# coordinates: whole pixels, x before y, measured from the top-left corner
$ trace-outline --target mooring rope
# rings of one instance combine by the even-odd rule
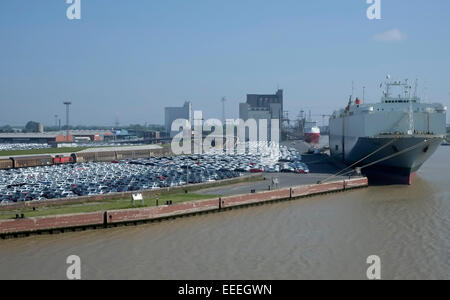
[[[352,168],[363,161],[375,154],[387,147],[399,139],[400,138],[396,138],[387,143],[368,155],[359,160],[351,165],[345,168],[323,180],[320,182],[324,182],[329,180],[340,175],[343,175],[348,173],[341,174],[341,172],[343,172],[351,168]],[[353,172],[353,170],[349,171],[352,172]]]
[[[425,140],[415,145],[405,149],[401,151],[388,156],[378,160],[365,165],[361,167],[358,167],[362,170],[363,169],[379,163],[397,156],[410,151],[420,146],[425,143],[428,143],[428,140]],[[355,171],[353,170],[352,170],[345,173],[341,174],[341,176],[345,176]]]

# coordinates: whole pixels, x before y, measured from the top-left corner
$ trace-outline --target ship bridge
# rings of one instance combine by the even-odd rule
[[[399,81],[387,82],[385,83],[386,87],[386,91],[383,94],[382,103],[419,103],[420,99],[417,95],[417,88],[418,84],[416,80],[414,95],[411,94],[412,87],[413,86],[409,85],[407,78],[404,82]],[[394,89],[401,92],[397,96],[393,96],[393,91]]]

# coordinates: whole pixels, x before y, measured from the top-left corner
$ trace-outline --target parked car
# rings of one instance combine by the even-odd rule
[[[209,182],[242,176],[246,173],[277,172],[285,172],[308,173],[309,169],[301,160],[301,156],[295,149],[282,146],[264,147],[257,143],[245,143],[245,153],[228,154],[223,151],[219,151],[197,155],[185,155],[173,157],[154,157],[146,159],[137,159],[109,162],[101,162],[78,163],[71,165],[62,164],[20,169],[0,170],[0,200],[2,204],[23,201],[28,201],[104,194],[179,186],[196,183]]]

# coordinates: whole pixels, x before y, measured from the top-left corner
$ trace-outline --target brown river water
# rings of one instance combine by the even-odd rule
[[[367,256],[378,255],[381,259],[381,275],[383,279],[450,279],[450,147],[440,147],[437,152],[421,169],[412,186],[380,186],[349,192],[224,212],[145,225],[54,235],[34,236],[22,239],[0,240],[0,279],[66,279],[66,258],[72,254],[80,256],[82,279],[322,279],[366,279]]]

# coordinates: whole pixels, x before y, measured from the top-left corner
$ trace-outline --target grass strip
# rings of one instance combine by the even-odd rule
[[[120,197],[110,199],[72,203],[57,204],[53,203],[47,206],[39,207],[33,210],[33,204],[31,201],[28,208],[13,209],[5,211],[0,211],[0,220],[16,218],[16,214],[24,214],[26,218],[33,217],[67,214],[83,213],[110,210],[116,210],[140,207],[149,207],[156,206],[156,200],[158,197],[158,205],[164,205],[169,199],[175,204],[190,201],[212,199],[221,197],[225,195],[196,194],[196,191],[222,186],[255,182],[264,180],[264,176],[253,176],[245,178],[238,178],[225,182],[217,182],[204,186],[187,186],[181,190],[156,192],[150,195],[144,196],[144,204],[139,203],[133,206],[131,202],[131,196],[127,199]],[[139,194],[139,191],[134,192]]]
[[[177,193],[175,194],[162,194],[144,198],[144,203],[138,202],[133,205],[131,199],[121,199],[79,204],[70,204],[57,207],[41,207],[34,210],[31,208],[0,212],[0,220],[10,219],[14,219],[17,214],[24,214],[25,218],[68,214],[85,213],[101,211],[107,211],[145,207],[155,207],[158,201],[158,206],[165,205],[166,201],[172,201],[173,204],[191,201],[211,199],[221,197],[218,195],[206,195],[186,193]]]

